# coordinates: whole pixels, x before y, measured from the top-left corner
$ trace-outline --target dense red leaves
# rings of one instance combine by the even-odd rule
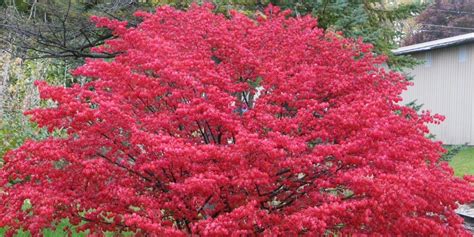
[[[371,46],[322,31],[311,17],[292,18],[272,7],[255,21],[235,12],[230,19],[213,13],[206,7],[195,7],[185,13],[163,6],[155,14],[137,13],[144,21],[135,28],[126,28],[126,23],[94,18],[98,25],[111,28],[118,37],[97,50],[122,53],[112,61],[90,60],[74,73],[93,79],[84,85],[65,88],[38,83],[42,98],[57,101],[57,107],[27,112],[43,127],[67,130],[68,137],[29,142],[5,156],[6,164],[1,170],[0,225],[28,229],[34,234],[62,218],[68,218],[74,224],[87,221],[82,227],[97,233],[107,230],[131,230],[137,234],[222,236],[263,234],[268,236],[308,234],[313,236],[325,234],[422,235],[468,235],[463,229],[461,219],[453,212],[458,204],[472,200],[473,190],[469,183],[453,177],[452,170],[438,160],[443,150],[440,144],[427,139],[426,123],[439,121],[428,114],[420,116],[407,107],[399,106],[400,93],[409,85],[400,74],[386,71],[380,65],[384,59],[372,56]],[[21,207],[27,198],[33,206],[24,212]]]

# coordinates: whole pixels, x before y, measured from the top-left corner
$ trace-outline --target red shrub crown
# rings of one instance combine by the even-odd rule
[[[54,100],[58,106],[29,111],[34,121],[51,130],[63,129],[68,136],[50,138],[42,141],[29,141],[5,157],[6,164],[0,171],[0,226],[29,229],[33,234],[65,217],[75,224],[86,221],[81,227],[94,233],[125,230],[138,234],[223,236],[234,235],[321,235],[326,234],[463,235],[462,219],[455,215],[456,202],[471,201],[473,190],[469,183],[453,177],[452,169],[438,161],[443,151],[442,145],[426,138],[426,123],[437,122],[437,118],[428,114],[418,115],[411,109],[397,104],[408,83],[400,74],[383,70],[383,58],[373,56],[370,45],[321,31],[312,17],[293,18],[271,6],[255,20],[237,13],[229,17],[213,14],[208,7],[194,7],[184,12],[163,6],[154,13],[136,13],[144,21],[135,28],[128,28],[126,23],[95,17],[98,26],[111,28],[117,37],[96,50],[119,54],[113,61],[90,60],[74,73],[91,79],[88,83],[67,88],[38,83],[42,98]],[[32,203],[31,208],[21,208],[26,198]]]

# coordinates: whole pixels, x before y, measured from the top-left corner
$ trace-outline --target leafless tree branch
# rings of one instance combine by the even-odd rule
[[[127,20],[130,25],[137,25],[137,20],[132,17],[132,13],[139,9],[144,10],[150,10],[149,6],[138,0],[110,0],[94,1],[94,3],[87,1],[79,3],[72,0],[61,1],[57,0],[49,1],[33,0],[27,9],[21,9],[13,1],[6,3],[6,7],[0,8],[0,48],[3,45],[12,45],[14,47],[2,50],[8,50],[15,56],[27,59],[50,58],[67,58],[71,59],[96,58],[112,58],[121,52],[111,53],[99,53],[91,52],[92,48],[104,44],[107,40],[115,38],[109,30],[96,28],[94,24],[90,20],[90,16],[95,15],[111,17],[115,19],[123,20]]]

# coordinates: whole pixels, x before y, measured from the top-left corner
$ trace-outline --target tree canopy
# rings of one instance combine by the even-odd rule
[[[457,0],[445,1],[437,0],[432,4],[418,16],[416,18],[416,27],[412,33],[405,39],[404,44],[407,45],[415,44],[425,42],[474,32],[474,1]]]

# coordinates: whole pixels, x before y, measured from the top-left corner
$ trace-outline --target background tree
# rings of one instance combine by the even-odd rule
[[[10,226],[10,232],[23,228],[34,234],[64,218],[93,234],[105,231],[131,231],[137,234],[223,236],[232,235],[346,235],[350,234],[468,236],[454,210],[458,204],[473,200],[474,188],[466,181],[453,177],[452,169],[439,159],[443,150],[441,144],[426,138],[427,123],[437,123],[442,118],[425,114],[419,115],[412,109],[398,104],[401,93],[409,83],[398,73],[387,71],[380,67],[385,60],[372,54],[372,46],[323,31],[312,17],[292,18],[272,6],[255,20],[234,12],[230,18],[214,14],[206,7],[194,7],[185,12],[165,7],[154,13],[138,13],[144,19],[137,27],[127,28],[128,23],[104,18],[94,18],[98,25],[110,28],[115,38],[97,49],[97,53],[123,52],[112,61],[92,59],[73,73],[93,79],[67,88],[38,82],[42,99],[55,101],[54,106],[28,112],[39,125],[51,131],[64,130],[64,136],[26,142],[22,147],[8,153],[0,173],[0,226]],[[26,199],[31,205],[23,209]]]
[[[39,94],[33,81],[39,80],[43,80],[55,85],[63,85],[61,86],[71,85],[74,80],[67,69],[67,66],[56,63],[51,63],[52,59],[32,60],[25,61],[18,58],[12,58],[10,54],[4,52],[0,54],[0,74],[2,80],[0,86],[0,168],[3,161],[3,156],[9,150],[18,147],[27,139],[39,139],[47,136],[46,130],[38,129],[35,124],[31,123],[27,117],[23,115],[24,111],[40,106],[48,105],[48,103],[40,102]]]
[[[169,4],[177,8],[186,9],[192,1],[188,0],[154,0],[150,1],[136,0],[129,1],[117,0],[85,1],[70,0],[66,1],[45,1],[31,0],[29,5],[17,0],[8,6],[1,16],[3,20],[3,41],[13,43],[20,52],[36,52],[31,57],[77,58],[82,59],[86,57],[99,58],[115,57],[114,55],[90,53],[90,48],[103,44],[105,40],[111,38],[110,32],[94,28],[88,18],[92,15],[107,16],[121,20],[128,20],[129,24],[133,25],[137,23],[131,15],[137,9],[149,11],[158,5]],[[346,0],[338,1],[326,0],[316,1],[296,0],[292,1],[280,0],[240,0],[236,1],[224,0],[215,0],[211,2],[216,6],[215,11],[225,13],[232,9],[236,9],[251,15],[258,11],[262,11],[267,4],[271,3],[284,9],[291,9],[295,15],[311,14],[319,19],[319,26],[325,29],[343,32],[345,36],[355,38],[362,37],[365,42],[374,44],[376,53],[390,56],[389,64],[395,68],[409,66],[414,63],[405,57],[394,57],[390,50],[397,47],[401,34],[401,29],[396,24],[422,10],[423,6],[415,4],[386,7],[383,0],[374,0],[354,1]],[[197,1],[202,3],[208,1]]]
[[[124,1],[120,0],[104,1],[89,1],[69,0],[65,1],[55,0],[32,0],[30,1],[13,1],[5,2],[0,17],[2,20],[0,39],[4,46],[8,46],[4,49],[8,50],[14,54],[26,58],[55,58],[72,59],[95,58],[110,58],[115,56],[104,53],[100,54],[89,52],[92,47],[103,44],[105,40],[112,38],[110,31],[97,29],[90,21],[90,16],[95,15],[107,16],[123,20],[129,20],[130,24],[135,24],[131,14],[139,8],[147,8],[148,4],[135,1]]]
[[[405,39],[404,44],[408,45],[445,38],[468,33],[474,32],[474,1],[466,0],[452,0],[448,1],[444,0],[437,0],[418,16],[416,18],[416,24],[410,35]]]

